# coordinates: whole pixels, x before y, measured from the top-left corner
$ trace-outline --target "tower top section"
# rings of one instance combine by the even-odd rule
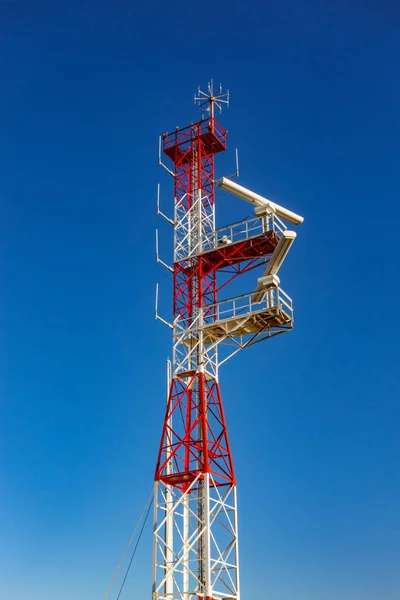
[[[161,164],[161,152],[165,153],[175,164],[175,167],[179,168],[193,161],[195,156],[198,161],[222,151],[226,149],[226,132],[216,120],[214,114],[216,106],[221,112],[223,105],[229,106],[229,91],[224,92],[221,84],[216,92],[214,91],[212,79],[208,84],[206,93],[199,88],[197,93],[194,97],[195,102],[202,110],[202,120],[182,128],[176,127],[172,133],[165,132],[160,136],[159,155],[159,164]],[[212,173],[212,182],[215,177]],[[169,172],[175,176],[176,174]]]
[[[204,119],[204,112],[208,112],[210,117],[214,119],[214,107],[216,106],[221,112],[223,105],[227,105],[229,108],[229,90],[224,92],[221,83],[217,91],[214,91],[213,80],[210,80],[207,87],[207,92],[202,91],[199,85],[197,92],[197,96],[195,93],[194,100],[195,104],[202,110],[203,117]]]

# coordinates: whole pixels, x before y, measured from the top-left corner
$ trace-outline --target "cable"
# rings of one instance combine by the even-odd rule
[[[150,502],[139,534],[138,539],[135,546],[128,566],[122,583],[117,597],[117,600],[119,600],[121,594],[125,584],[132,563],[142,535],[145,526],[153,503],[153,494],[151,497],[151,502]]]
[[[136,534],[138,528],[146,512],[145,520],[140,533],[138,541],[134,549],[134,553],[135,553],[143,531],[144,526],[146,523],[149,512],[153,502],[153,490],[149,496],[146,502],[141,514],[126,548],[123,554],[119,564],[116,570],[106,593],[103,600],[107,600],[112,587],[115,581],[119,571],[124,561],[128,551],[131,545]],[[134,554],[133,555],[127,570],[129,570]],[[127,573],[126,573],[123,584],[125,583]],[[119,593],[121,593],[123,585],[122,586]]]

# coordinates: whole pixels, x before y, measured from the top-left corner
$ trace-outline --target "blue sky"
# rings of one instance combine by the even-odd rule
[[[9,600],[96,600],[102,598],[150,490],[164,409],[164,361],[170,350],[169,332],[153,320],[154,285],[160,280],[164,316],[169,317],[169,277],[154,264],[155,191],[161,180],[164,211],[172,210],[171,180],[157,165],[157,138],[160,132],[185,125],[199,116],[191,100],[198,83],[204,86],[211,76],[231,89],[231,106],[220,119],[229,132],[229,150],[217,160],[217,175],[232,173],[235,146],[239,147],[242,183],[306,216],[281,276],[282,286],[295,300],[295,331],[248,350],[222,368],[221,384],[238,478],[242,596],[284,600],[399,600],[400,500],[398,268],[400,89],[398,77],[400,11],[394,2],[368,0],[324,2],[240,2],[224,0],[213,5],[178,2],[8,0],[0,6],[0,131],[1,287],[0,584],[0,597]],[[124,597],[150,598],[151,533],[147,528]],[[248,209],[222,192],[216,200],[219,225],[244,217]],[[168,229],[161,227],[164,259],[170,260]]]

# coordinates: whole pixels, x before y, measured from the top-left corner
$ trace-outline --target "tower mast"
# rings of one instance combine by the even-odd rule
[[[173,351],[168,380],[169,391],[156,467],[154,489],[153,574],[153,600],[240,600],[236,480],[218,378],[218,366],[246,346],[291,329],[293,320],[291,299],[279,288],[278,275],[265,273],[252,293],[219,302],[220,292],[239,275],[262,265],[267,269],[281,240],[285,237],[286,226],[277,215],[276,205],[267,201],[256,209],[256,215],[232,226],[217,229],[215,222],[215,189],[214,156],[226,148],[226,132],[215,119],[215,107],[220,109],[229,102],[229,95],[220,88],[216,94],[211,81],[206,92],[199,89],[194,101],[203,109],[203,118],[198,122],[162,135],[160,148],[173,164],[174,190],[174,218],[173,313],[172,333]],[[236,184],[225,179],[216,183],[222,187]]]

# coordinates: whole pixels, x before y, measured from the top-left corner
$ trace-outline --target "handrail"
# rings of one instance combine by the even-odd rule
[[[200,314],[190,320],[180,319],[176,321],[176,335],[180,336],[188,334],[192,334],[202,328],[214,325],[219,322],[264,312],[273,308],[278,308],[288,315],[289,318],[293,319],[293,302],[286,292],[279,287],[276,287],[266,290],[262,300],[256,302],[252,299],[255,292],[220,301],[207,306],[203,312],[202,319],[203,327],[199,326],[199,318]]]
[[[161,136],[163,143],[163,151],[174,147],[178,147],[191,142],[199,135],[203,135],[211,130],[217,138],[223,143],[225,144],[226,140],[226,132],[216,120],[215,118],[210,117],[185,127],[177,129],[171,132],[166,132]],[[197,132],[194,136],[193,132]]]
[[[257,216],[248,218],[233,224],[219,228],[214,231],[207,234],[203,237],[202,244],[202,248],[203,252],[208,252],[225,245],[253,238],[273,230],[279,237],[286,229],[284,223],[275,215],[267,216]]]
[[[209,325],[216,322],[264,311],[277,307],[283,310],[283,307],[286,307],[289,317],[292,317],[293,311],[293,304],[291,299],[280,287],[275,287],[265,291],[265,295],[261,301],[252,301],[253,293],[243,295],[218,302],[208,307],[210,309],[208,317],[204,319],[205,325]]]

